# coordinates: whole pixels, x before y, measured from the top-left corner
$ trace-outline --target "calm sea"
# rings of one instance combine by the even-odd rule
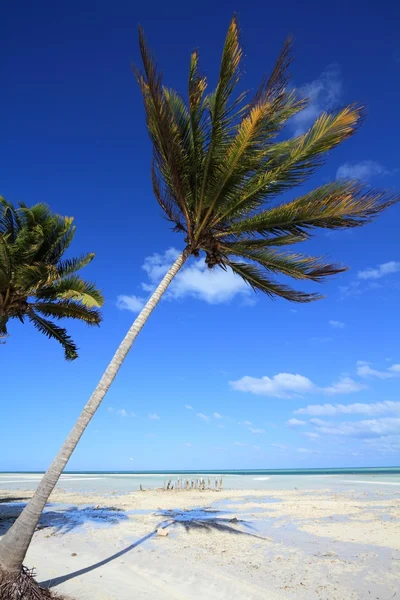
[[[125,492],[138,490],[141,483],[143,488],[153,488],[162,487],[165,481],[171,480],[176,481],[179,477],[191,479],[202,477],[214,479],[222,475],[224,488],[239,489],[318,489],[328,488],[341,489],[345,488],[366,489],[377,488],[395,491],[400,485],[400,467],[386,467],[382,468],[304,469],[282,470],[249,470],[183,471],[107,472],[99,471],[93,472],[64,472],[57,487],[74,491]],[[0,477],[0,490],[5,489],[32,489],[36,487],[42,475],[38,472],[1,472]]]

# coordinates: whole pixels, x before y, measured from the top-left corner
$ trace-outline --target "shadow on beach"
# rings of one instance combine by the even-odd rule
[[[205,509],[183,510],[161,510],[155,513],[156,516],[164,517],[164,519],[149,533],[120,551],[98,562],[76,571],[62,576],[44,581],[40,583],[41,586],[50,588],[55,587],[67,581],[85,574],[103,566],[117,559],[131,551],[146,541],[157,535],[157,530],[178,526],[184,528],[187,533],[193,530],[201,530],[207,533],[211,533],[216,531],[236,535],[244,535],[264,540],[268,539],[251,532],[235,528],[234,525],[239,524],[247,528],[251,528],[250,524],[236,518],[220,517],[221,511],[204,508]]]

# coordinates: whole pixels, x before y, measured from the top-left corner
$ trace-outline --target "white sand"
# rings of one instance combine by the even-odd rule
[[[38,580],[42,582],[53,580],[58,591],[79,600],[184,599],[274,600],[279,599],[363,600],[367,598],[385,600],[400,595],[400,499],[393,493],[378,491],[371,497],[359,492],[334,493],[328,490],[314,491],[246,491],[240,490],[217,492],[183,491],[153,491],[120,495],[80,494],[58,490],[52,495],[51,502],[76,506],[82,511],[82,505],[111,506],[129,511],[120,522],[102,527],[92,520],[71,529],[70,524],[77,521],[79,513],[75,511],[45,516],[43,523],[49,526],[37,531],[26,559],[27,566],[36,566]],[[214,515],[227,521],[216,522],[223,527],[206,529],[202,527],[186,530],[182,523],[169,524],[167,537],[149,536],[166,517],[155,515],[158,509],[190,509],[213,505],[223,513]],[[0,516],[9,517],[18,513],[18,506],[0,504]],[[11,491],[9,496],[30,497],[32,492]],[[250,524],[255,528],[246,527],[244,523],[228,521],[235,517]],[[55,505],[47,509],[60,511],[63,507]],[[266,494],[277,502],[265,502]],[[252,533],[254,536],[239,534],[234,531]]]

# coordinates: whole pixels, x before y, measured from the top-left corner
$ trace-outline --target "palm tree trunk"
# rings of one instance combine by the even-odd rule
[[[134,322],[120,345],[97,386],[59,452],[42,479],[32,498],[19,517],[0,542],[0,568],[11,573],[20,571],[27,551],[43,510],[65,467],[85,430],[104,398],[134,342],[139,333],[171,282],[191,253],[187,247],[171,267]]]

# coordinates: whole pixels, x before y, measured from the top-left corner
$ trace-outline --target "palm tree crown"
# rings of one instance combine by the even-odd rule
[[[102,319],[98,309],[103,303],[102,293],[93,285],[82,279],[75,273],[94,259],[93,253],[76,258],[62,260],[63,254],[71,244],[75,231],[72,218],[52,214],[46,205],[38,204],[30,208],[21,203],[17,208],[0,196],[0,336],[7,335],[7,324],[10,319],[18,318],[23,324],[26,317],[43,334],[58,341],[64,348],[66,358],[73,361],[77,356],[77,348],[65,329],[57,325],[46,317],[58,319],[71,318],[83,321],[90,325],[98,325]]]
[[[361,107],[353,105],[334,112],[321,114],[305,134],[289,139],[277,139],[288,120],[306,107],[309,100],[300,97],[296,91],[288,88],[288,70],[291,60],[291,40],[286,42],[270,77],[264,79],[253,98],[246,93],[232,97],[239,80],[242,55],[237,21],[234,16],[229,27],[223,50],[218,83],[215,91],[206,95],[207,79],[199,73],[197,50],[191,54],[187,102],[174,90],[164,87],[155,62],[140,29],[139,38],[144,70],[134,69],[144,100],[148,129],[153,146],[152,180],[155,196],[176,231],[184,233],[188,253],[197,256],[204,250],[208,267],[230,268],[256,290],[297,302],[309,302],[322,296],[297,291],[273,279],[273,274],[279,273],[298,279],[321,281],[326,277],[346,270],[341,266],[326,263],[322,258],[284,251],[280,248],[307,240],[315,228],[337,229],[360,226],[370,221],[379,213],[397,200],[384,192],[368,189],[357,181],[339,181],[321,186],[289,202],[264,208],[281,193],[303,183],[322,163],[326,153],[355,132],[362,115]]]

